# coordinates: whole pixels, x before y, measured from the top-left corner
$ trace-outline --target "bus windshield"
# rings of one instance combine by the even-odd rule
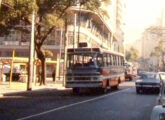
[[[69,68],[77,68],[84,67],[82,68],[89,67],[87,68],[91,67],[94,68],[92,67],[96,68],[98,66],[96,61],[97,57],[97,54],[95,53],[77,53],[75,54],[70,54],[68,55],[67,66]]]

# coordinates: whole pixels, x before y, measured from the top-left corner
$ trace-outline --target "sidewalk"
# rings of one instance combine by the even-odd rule
[[[17,82],[11,82],[10,86],[9,83],[10,82],[1,82],[0,85],[0,96],[1,98],[4,94],[11,93],[26,92],[27,92],[27,83]],[[32,91],[38,90],[49,89],[54,89],[52,88],[59,90],[64,90],[65,88],[63,85],[62,81],[58,81],[55,83],[52,81],[48,80],[46,83],[48,84],[40,86],[38,82],[36,85],[33,83],[32,84]]]

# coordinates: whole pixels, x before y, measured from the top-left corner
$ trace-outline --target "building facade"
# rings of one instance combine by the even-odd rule
[[[126,6],[124,0],[116,0],[116,29],[115,36],[117,37],[114,37],[118,40],[116,40],[117,42],[117,46],[115,48],[118,50],[116,51],[123,52],[124,52],[124,14],[125,12],[124,11]]]
[[[161,19],[161,23],[162,27],[164,27],[165,29],[165,8],[162,9]]]
[[[100,12],[97,13],[89,10],[87,10],[82,7],[78,5],[70,8],[68,11],[69,16],[68,33],[68,44],[70,44],[70,47],[78,47],[78,43],[83,42],[84,42],[88,43],[89,47],[100,47],[111,50],[119,52],[123,52],[123,43],[124,39],[123,20],[123,16],[124,2],[120,0],[113,0],[110,5],[107,5],[103,4],[100,9],[102,9],[102,11],[106,11],[108,14],[109,15],[105,15]]]

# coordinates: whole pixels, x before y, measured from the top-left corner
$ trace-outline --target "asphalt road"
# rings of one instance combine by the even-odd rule
[[[17,119],[22,120],[149,120],[151,112],[153,107],[156,103],[157,94],[148,93],[144,94],[136,95],[135,89],[134,82],[126,82],[120,85],[119,90],[111,91],[106,94],[92,93],[87,92],[79,95],[73,95],[71,89],[63,90],[60,91],[55,89],[47,89],[40,91],[27,92],[25,93],[9,94],[2,98],[0,98],[0,120],[13,120]]]

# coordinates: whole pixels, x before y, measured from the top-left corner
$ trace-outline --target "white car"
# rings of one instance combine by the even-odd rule
[[[161,83],[163,83],[161,87],[160,93],[158,99],[158,105],[154,106],[153,111],[152,109],[151,120],[165,120],[165,73],[159,73],[161,78],[163,82]]]

